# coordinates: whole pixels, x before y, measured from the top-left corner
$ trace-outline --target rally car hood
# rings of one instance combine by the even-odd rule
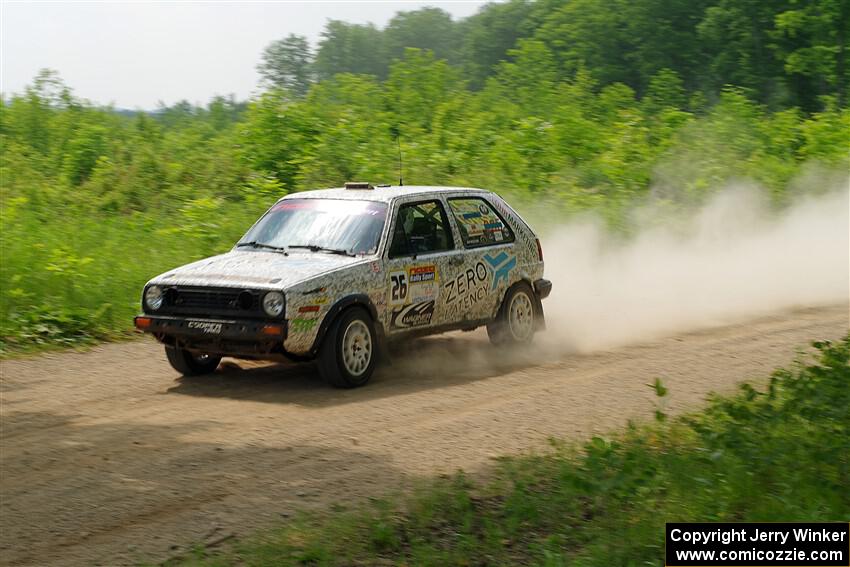
[[[270,289],[282,289],[316,276],[344,267],[367,261],[362,257],[351,257],[322,253],[291,253],[287,256],[281,253],[260,251],[232,251],[228,253],[204,259],[169,271],[153,279],[150,283],[161,285],[178,285],[236,287],[248,287]]]

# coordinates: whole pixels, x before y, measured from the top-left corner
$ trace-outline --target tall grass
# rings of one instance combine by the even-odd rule
[[[0,349],[5,352],[29,350],[47,345],[69,345],[119,337],[128,334],[133,316],[139,312],[141,287],[153,275],[196,259],[229,249],[251,223],[254,211],[229,210],[225,205],[207,213],[218,220],[214,226],[206,229],[187,219],[185,211],[178,210],[160,215],[105,215],[60,206],[53,210],[39,211],[24,207],[6,208],[0,245],[3,260],[0,264],[0,283],[3,300],[0,309]]]

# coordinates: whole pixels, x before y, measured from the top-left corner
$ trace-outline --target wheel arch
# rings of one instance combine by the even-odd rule
[[[533,302],[535,318],[535,330],[545,330],[546,327],[542,301],[535,291],[533,280],[528,274],[522,273],[517,281],[507,287],[502,295],[496,315],[496,319],[502,316],[503,312],[506,307],[505,300],[513,289],[520,285],[525,284],[531,292],[531,297]]]
[[[351,294],[340,299],[332,305],[323,319],[310,350],[311,356],[315,356],[318,352],[331,326],[345,311],[358,306],[364,308],[372,319],[379,344],[383,341],[382,327],[379,323],[378,313],[375,306],[367,294],[359,294]]]

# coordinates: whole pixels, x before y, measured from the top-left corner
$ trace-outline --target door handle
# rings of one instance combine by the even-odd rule
[[[463,257],[459,256],[450,257],[449,264],[453,266],[458,266],[463,264],[464,262]]]

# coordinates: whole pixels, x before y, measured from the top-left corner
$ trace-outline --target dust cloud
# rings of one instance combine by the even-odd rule
[[[671,214],[658,205],[648,205],[635,212],[633,236],[626,240],[610,234],[596,218],[576,220],[544,233],[543,242],[547,277],[553,281],[553,293],[544,303],[549,331],[538,338],[546,345],[564,351],[583,352],[650,340],[684,331],[723,325],[789,309],[847,303],[850,292],[850,201],[847,181],[842,181],[833,191],[804,197],[778,212],[772,209],[763,193],[751,186],[728,187],[692,214]]]

